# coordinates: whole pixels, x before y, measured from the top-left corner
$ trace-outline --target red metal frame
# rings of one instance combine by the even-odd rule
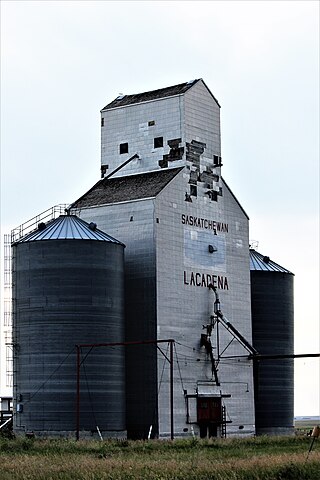
[[[175,439],[174,438],[174,429],[173,406],[173,345],[176,340],[170,339],[166,339],[162,340],[135,341],[123,342],[108,343],[86,344],[80,344],[76,345],[77,353],[77,383],[76,406],[76,440],[79,440],[80,434],[80,372],[81,360],[80,349],[83,348],[108,347],[134,345],[156,344],[161,343],[170,343],[170,355],[169,359],[170,367],[170,420],[171,440]]]

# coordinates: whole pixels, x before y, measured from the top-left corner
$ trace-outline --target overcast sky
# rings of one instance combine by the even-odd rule
[[[250,218],[250,238],[259,241],[258,251],[295,273],[295,353],[320,352],[319,315],[319,1],[151,1],[69,1],[11,1],[1,0],[1,235],[51,206],[74,201],[100,179],[100,110],[120,93],[131,94],[173,85],[202,77],[221,105],[221,120],[223,175]],[[320,361],[316,360],[296,360],[295,415],[320,415],[319,384]]]

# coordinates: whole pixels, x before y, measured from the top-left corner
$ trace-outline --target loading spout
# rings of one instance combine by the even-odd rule
[[[258,351],[250,344],[234,326],[225,318],[221,312],[217,312],[217,315],[220,322],[243,346],[250,354],[254,356],[258,355]]]
[[[135,159],[139,159],[140,158],[138,154],[137,153],[135,154],[112,171],[111,173],[104,177],[104,179],[108,179],[121,169],[124,167],[133,160]]]
[[[214,313],[217,317],[218,320],[233,336],[250,354],[254,356],[258,355],[258,352],[243,336],[227,319],[223,314],[221,310],[220,301],[218,293],[216,287],[210,284],[208,289],[212,289],[215,295],[214,309]]]

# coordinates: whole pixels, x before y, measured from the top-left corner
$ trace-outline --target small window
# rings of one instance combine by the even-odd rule
[[[101,118],[101,127],[105,126],[104,125],[104,118]]]
[[[120,154],[123,154],[128,153],[128,143],[123,143],[121,144],[120,145],[120,149],[119,147]]]
[[[154,138],[154,148],[159,148],[163,147],[163,137],[158,137]]]
[[[153,120],[154,121],[149,121],[148,124],[148,126],[154,126],[155,125],[155,121]]]
[[[219,165],[219,157],[216,155],[214,155],[213,159],[214,157],[214,165]]]

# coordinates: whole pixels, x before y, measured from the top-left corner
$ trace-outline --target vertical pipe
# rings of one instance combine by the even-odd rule
[[[173,409],[173,340],[170,340],[170,413],[171,433],[171,440],[175,439],[174,438],[174,428]]]
[[[217,332],[217,350],[218,362],[220,359],[220,348],[219,331],[219,321],[217,316],[216,326]]]
[[[76,438],[77,442],[79,440],[80,422],[80,346],[76,344],[77,352],[77,382],[76,403]]]

